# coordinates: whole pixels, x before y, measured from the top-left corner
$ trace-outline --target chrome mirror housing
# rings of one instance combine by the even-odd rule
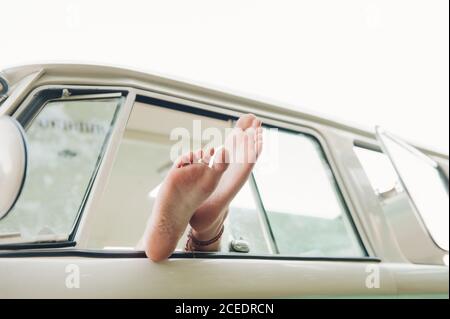
[[[21,193],[25,180],[27,164],[27,146],[24,132],[20,124],[14,119],[8,116],[1,116],[0,119],[0,220],[7,216],[7,215],[14,206]]]

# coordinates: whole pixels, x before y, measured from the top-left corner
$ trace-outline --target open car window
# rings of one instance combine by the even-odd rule
[[[190,137],[183,146],[186,151],[202,147],[211,142],[216,147],[220,145],[220,140],[214,144],[213,136],[201,138],[208,129],[213,128],[215,132],[221,132],[223,137],[227,128],[231,127],[233,121],[224,119],[219,119],[144,103],[137,102],[133,107],[108,180],[93,221],[93,229],[86,244],[87,249],[130,249],[141,250],[142,246],[140,241],[147,223],[151,215],[154,202],[160,186],[173,163],[171,158],[173,146],[182,142],[178,133],[183,132]],[[226,252],[230,251],[230,246],[234,239],[244,241],[249,245],[251,253],[268,253],[269,249],[265,235],[262,229],[256,198],[247,183],[231,203],[223,237],[222,251]],[[183,251],[187,233],[178,243],[177,251]],[[200,140],[194,132],[197,128],[200,132]]]
[[[307,135],[282,132],[272,137],[266,129],[265,136],[266,145],[254,173],[231,203],[225,226],[225,232],[222,238],[222,252],[235,252],[248,254],[320,257],[362,257],[366,254],[340,193],[333,175],[318,141]],[[180,129],[187,131],[189,136],[194,137],[193,131],[198,127],[203,137],[210,127],[218,129],[224,137],[235,123],[225,117],[216,117],[197,111],[191,112],[150,103],[136,102],[133,107],[108,180],[92,223],[89,237],[84,246],[89,249],[142,250],[141,238],[152,212],[153,205],[160,186],[172,164],[171,151],[180,140],[172,135]],[[193,138],[188,141],[188,150],[194,150],[212,141],[208,138],[197,141]],[[279,151],[281,162],[275,163],[269,154]],[[179,242],[177,250],[183,252],[186,233]],[[269,146],[278,138],[281,146],[279,150]],[[233,244],[237,240],[244,250],[236,250]],[[270,172],[267,168],[279,170]]]

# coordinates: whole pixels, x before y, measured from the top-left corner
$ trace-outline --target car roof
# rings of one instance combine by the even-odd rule
[[[126,86],[146,90],[155,86],[168,88],[185,93],[190,96],[196,96],[203,97],[226,104],[245,105],[258,110],[294,118],[305,119],[370,138],[375,138],[375,128],[365,127],[328,116],[296,106],[283,103],[264,100],[231,92],[226,92],[210,86],[195,84],[191,81],[181,80],[131,69],[106,65],[87,64],[65,63],[49,63],[47,64],[33,64],[13,67],[0,71],[0,74],[6,78],[12,87],[28,74],[39,72],[51,79],[55,79],[59,77],[66,77],[79,79],[94,78],[96,83],[112,84],[116,86]],[[448,160],[448,154],[412,143],[411,144],[431,155],[440,157]]]

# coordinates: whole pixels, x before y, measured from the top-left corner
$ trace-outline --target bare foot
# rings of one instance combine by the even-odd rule
[[[226,151],[222,149],[218,151],[214,162],[211,167],[204,163],[209,163],[211,156],[214,155],[214,148],[207,155],[200,151],[183,156],[172,168],[162,184],[154,204],[151,219],[146,229],[144,236],[144,246],[147,257],[154,261],[160,261],[167,258],[175,249],[177,244],[192,216],[197,209],[212,193],[218,184],[221,177],[226,170],[228,166],[226,162]],[[198,163],[200,159],[203,163]]]
[[[227,214],[229,204],[246,182],[262,149],[262,132],[261,121],[251,114],[248,114],[241,117],[237,122],[235,127],[227,138],[224,146],[228,152],[230,164],[213,193],[208,198],[196,211],[190,221],[193,236],[199,240],[208,240],[217,235],[220,231]],[[218,251],[220,248],[220,240],[209,246],[196,247],[196,250],[213,251]]]

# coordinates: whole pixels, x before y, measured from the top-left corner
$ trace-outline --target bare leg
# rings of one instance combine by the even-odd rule
[[[153,261],[160,261],[167,258],[175,249],[177,244],[192,216],[197,209],[211,194],[217,186],[221,177],[226,170],[228,166],[226,162],[226,151],[223,149],[217,152],[216,161],[211,168],[207,165],[197,163],[200,160],[207,164],[214,153],[214,149],[205,154],[201,151],[183,156],[172,168],[165,179],[160,189],[153,208],[153,212],[143,238],[146,255]]]
[[[202,241],[211,239],[218,234],[228,213],[228,206],[247,180],[262,149],[262,132],[261,121],[251,114],[248,114],[241,117],[236,124],[236,126],[227,138],[225,145],[229,155],[230,165],[212,194],[208,198],[196,211],[190,221],[193,236],[197,239]],[[208,246],[195,247],[195,250],[210,251],[218,251],[220,248],[220,240]]]

